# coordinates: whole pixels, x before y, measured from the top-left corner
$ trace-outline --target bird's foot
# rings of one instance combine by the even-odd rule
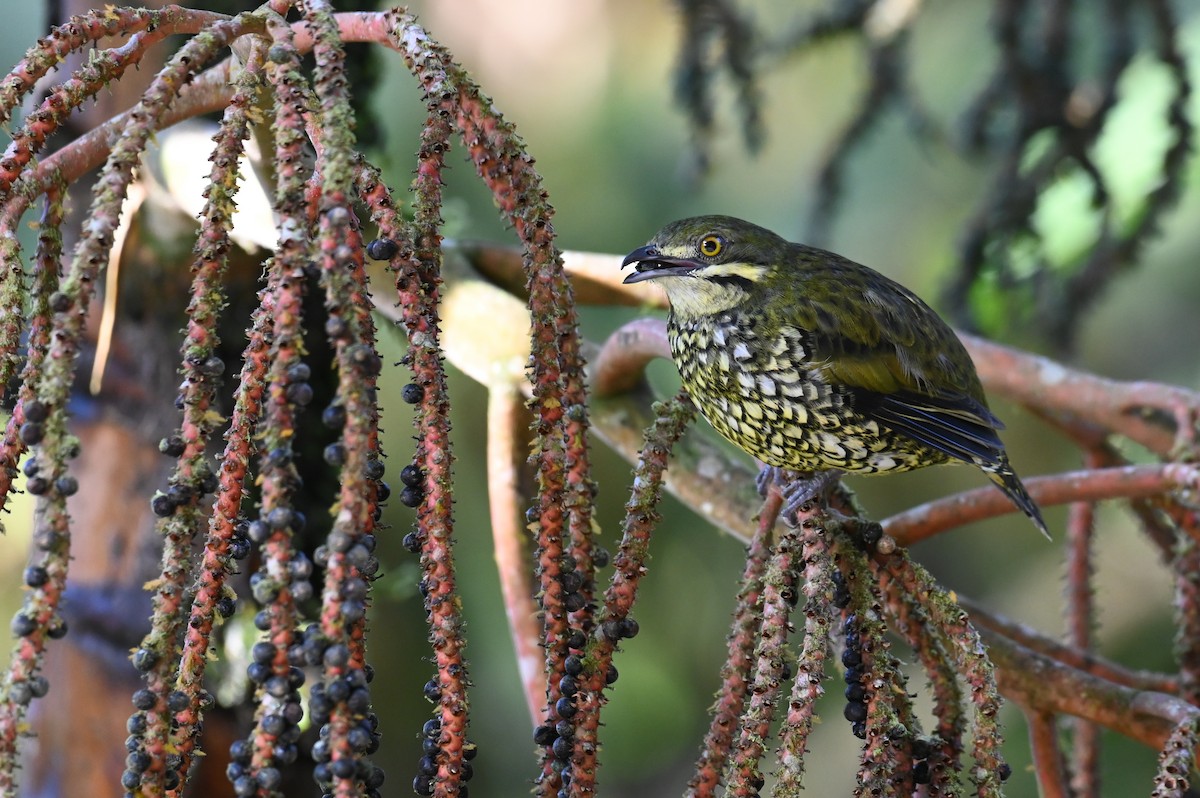
[[[778,485],[784,499],[780,514],[786,524],[792,526],[796,524],[797,513],[802,507],[815,499],[825,499],[842,474],[840,470],[830,470],[815,472],[794,472],[775,466],[764,466],[756,480],[757,489],[764,498],[772,485]]]
[[[828,470],[794,478],[783,490],[784,503],[780,513],[785,522],[791,526],[796,526],[799,511],[808,503],[818,499],[825,500],[842,475],[840,470]]]
[[[793,480],[787,470],[776,466],[764,465],[756,477],[756,488],[760,497],[765,498],[772,485],[778,485],[783,491]]]

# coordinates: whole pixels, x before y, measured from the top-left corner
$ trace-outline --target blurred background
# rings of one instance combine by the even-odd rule
[[[815,201],[817,171],[861,99],[867,67],[860,42],[835,38],[806,54],[771,65],[762,84],[765,140],[757,155],[744,147],[734,89],[718,82],[715,133],[708,175],[698,175],[689,152],[688,120],[673,98],[672,78],[684,36],[675,4],[636,0],[433,0],[409,5],[433,35],[450,49],[522,135],[551,194],[559,247],[625,254],[673,219],[705,212],[738,215],[800,241]],[[634,797],[681,793],[705,729],[742,562],[743,546],[668,498],[635,614],[643,630],[615,658],[621,674],[604,712],[601,783],[604,795]],[[964,224],[982,200],[992,165],[964,158],[944,142],[916,136],[902,114],[888,113],[848,163],[842,203],[823,245],[901,281],[938,306]],[[530,722],[521,696],[491,552],[484,471],[485,389],[451,368],[457,485],[456,526],[473,693],[472,728],[479,749],[472,798],[525,794],[536,769]],[[1145,251],[1141,267],[1115,283],[1085,319],[1069,362],[1110,377],[1197,385],[1200,335],[1200,189],[1200,160],[1191,159],[1181,200]],[[384,577],[377,582],[368,654],[379,675],[373,688],[385,738],[377,759],[389,769],[385,795],[406,795],[419,755],[419,730],[429,711],[420,689],[431,673],[416,559],[399,546],[412,512],[394,501],[386,513],[394,534],[380,536]],[[1047,545],[1018,514],[949,533],[915,548],[914,554],[945,586],[1052,635],[1061,634],[1062,537]],[[1105,507],[1099,512],[1097,590],[1100,652],[1134,668],[1172,670],[1171,579],[1123,510]],[[988,28],[990,3],[928,0],[914,26],[909,67],[915,93],[947,135],[996,62]],[[1153,59],[1137,58],[1121,78],[1119,104],[1096,147],[1096,160],[1112,175],[1113,192],[1133,199],[1148,192],[1167,137],[1162,111],[1168,78]],[[366,67],[363,100],[369,110],[358,131],[394,189],[403,191],[411,177],[424,109],[415,86],[397,55],[378,48]],[[840,681],[830,680],[823,722],[813,740],[806,785],[815,796],[851,794],[859,744],[841,718]],[[875,518],[985,481],[972,468],[938,470],[848,482]],[[446,235],[514,244],[468,162],[451,153]],[[1073,449],[1028,415],[1002,404],[994,409],[1009,424],[1005,439],[1015,467],[1024,476],[1079,467]],[[1148,794],[1155,753],[1106,732],[1104,743],[1104,796]],[[27,504],[16,502],[0,547],[0,614],[11,616],[28,550]],[[612,548],[629,480],[629,466],[598,444],[595,449],[602,532]],[[46,28],[45,6],[21,3],[7,10],[0,31],[0,63],[11,66]],[[406,373],[396,368],[382,377],[386,448],[400,463],[408,456],[410,408],[397,399]],[[1006,754],[1014,769],[1007,795],[1036,796],[1022,721],[1010,707]],[[1066,236],[1087,222],[1088,204],[1067,184],[1042,212],[1041,227]],[[1175,2],[1193,83],[1200,83],[1200,5]],[[583,335],[596,342],[640,311],[597,308],[583,311]],[[825,7],[818,3],[745,3],[765,26]],[[1008,342],[1047,353],[1055,347],[1018,323],[988,331]],[[383,334],[389,363],[402,353],[402,336]],[[662,363],[653,376],[664,392],[672,390],[672,367]],[[1047,518],[1060,531],[1066,512],[1052,507]],[[1192,97],[1190,116],[1200,120],[1200,101]],[[338,1],[339,11],[367,7]]]

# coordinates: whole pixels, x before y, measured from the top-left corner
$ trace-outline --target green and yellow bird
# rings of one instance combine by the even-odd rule
[[[878,272],[830,252],[787,241],[769,230],[733,217],[713,215],[674,221],[625,258],[623,266],[635,265],[625,284],[655,279],[665,290],[670,304],[668,337],[683,383],[704,416],[720,434],[767,465],[798,472],[884,473],[958,461],[976,465],[1048,536],[1040,511],[1012,468],[997,432],[1004,426],[990,411],[971,357],[950,327],[915,294]]]

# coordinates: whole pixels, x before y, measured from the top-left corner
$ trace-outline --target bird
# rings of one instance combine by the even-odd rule
[[[731,216],[707,215],[673,221],[623,259],[622,268],[635,267],[623,283],[656,282],[664,289],[669,302],[668,337],[672,356],[691,399],[716,431],[779,475],[788,470],[818,476],[816,487],[791,498],[805,501],[842,474],[875,474],[906,471],[946,463],[966,463],[978,467],[1049,538],[1040,510],[1012,467],[998,432],[1005,426],[990,410],[972,359],[952,328],[916,294],[881,273],[832,252],[792,242],[758,225]]]

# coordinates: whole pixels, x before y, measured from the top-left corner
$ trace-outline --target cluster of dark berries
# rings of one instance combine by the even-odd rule
[[[36,617],[38,613],[33,604],[36,595],[32,593],[27,595],[22,610],[14,615],[11,625],[12,634],[18,637],[28,637],[40,628]],[[35,590],[42,588],[50,582],[50,572],[45,565],[35,564],[27,567],[24,572],[24,581],[27,586]],[[54,616],[44,631],[51,639],[60,639],[67,634],[67,623],[62,618]]]
[[[439,770],[439,761],[443,747],[441,718],[433,717],[426,721],[422,728],[422,753],[412,785],[414,791],[417,795],[426,796],[432,795]],[[471,762],[476,757],[478,750],[476,744],[467,741],[462,748],[461,783],[457,794],[462,798],[468,796],[467,782],[473,778],[474,772]],[[429,679],[424,688],[424,693],[427,699],[436,704],[441,700],[441,689],[436,679]]]
[[[26,479],[25,488],[28,493],[37,496],[48,494],[52,488],[64,497],[72,496],[79,490],[78,480],[67,473],[55,478],[50,474],[43,473],[42,465],[37,457],[29,457],[23,468]],[[26,446],[33,446],[42,441],[45,433],[44,422],[48,413],[45,405],[36,399],[25,404],[25,414],[26,420],[19,429],[19,437]],[[73,458],[79,455],[79,446],[77,440],[68,444],[67,456]],[[15,476],[15,469],[11,473]]]
[[[350,365],[365,377],[376,377],[382,372],[383,362],[379,355],[370,344],[353,344],[345,348],[345,353]]]
[[[605,620],[600,626],[601,634],[615,644],[621,640],[636,637],[640,630],[640,626],[636,620],[629,617],[625,617],[618,620],[614,619]],[[606,675],[607,684],[611,684],[616,680],[615,669],[610,664],[610,673]]]
[[[33,699],[45,697],[49,690],[49,683],[45,676],[36,675],[27,679],[13,681],[10,685],[8,695],[11,701],[18,706],[28,706]]]
[[[371,580],[378,571],[379,563],[373,555],[376,545],[375,535],[367,534],[356,538],[342,530],[336,529],[330,534],[326,545],[318,547],[315,553],[316,562],[323,567],[327,564],[330,552],[347,554],[347,560],[366,578]],[[373,520],[377,525],[382,517],[383,505],[391,496],[391,486],[382,479],[386,470],[383,461],[378,458],[372,458],[365,464],[364,473],[367,478],[375,481],[376,488],[373,515]],[[347,414],[344,405],[335,402],[326,407],[322,414],[322,421],[328,428],[340,431],[345,425]],[[345,445],[339,441],[328,445],[323,457],[330,466],[339,467],[344,464],[346,455]]]
[[[560,560],[560,580],[563,592],[563,605],[568,612],[576,612],[585,608],[587,601],[584,591],[591,591],[594,586],[593,582],[578,566],[574,557],[565,553]],[[595,547],[592,554],[593,564],[597,569],[607,566],[610,560],[610,553],[602,547]],[[526,514],[527,520],[534,524],[537,520],[538,507],[531,507]],[[632,637],[637,633],[635,628],[632,634],[617,634],[614,640],[623,637]]]
[[[401,503],[408,507],[416,508],[420,505],[424,497],[424,475],[418,464],[414,463],[404,467],[401,471],[400,478],[405,487],[401,490],[400,499]],[[424,397],[424,390],[419,384],[409,383],[404,386],[401,392],[402,400],[409,404],[418,404]]]
[[[282,786],[284,770],[298,759],[299,752],[297,744],[301,735],[300,722],[303,715],[298,689],[304,680],[303,673],[296,666],[289,666],[287,676],[275,674],[272,666],[275,656],[275,647],[267,642],[259,642],[252,651],[253,663],[247,668],[251,681],[263,686],[265,694],[263,701],[265,712],[260,719],[257,733],[271,743],[271,755],[265,760],[251,766],[255,743],[246,739],[235,740],[230,746],[230,762],[225,771],[235,795],[241,798],[256,795],[259,790],[276,791]]]
[[[143,688],[133,693],[132,702],[136,710],[127,722],[128,736],[126,740],[127,758],[121,780],[122,785],[127,791],[126,797],[139,791],[145,773],[151,765],[151,757],[145,749],[143,738],[148,726],[147,712],[158,705],[158,697],[151,690]],[[163,783],[167,790],[177,789],[180,782],[179,772],[183,763],[180,753],[169,753],[165,758],[165,772]],[[173,715],[191,709],[191,700],[186,692],[175,690],[167,696],[167,710]],[[212,707],[215,702],[211,694],[201,689],[198,699],[199,709],[204,711]]]
[[[177,507],[186,504],[190,501],[191,495],[185,485],[170,485],[166,492],[157,491],[151,500],[151,508],[154,515],[161,518],[171,516]]]
[[[852,732],[860,738],[865,739],[866,733],[865,721],[867,716],[866,691],[862,683],[863,674],[861,670],[862,660],[861,642],[854,614],[849,614],[844,623],[844,634],[845,640],[842,656],[842,662],[845,668],[844,679],[846,683],[845,696],[847,703],[844,709],[844,716],[852,725]],[[843,573],[835,567],[830,575],[833,586],[833,604],[839,609],[845,609],[851,602],[851,594]]]
[[[575,742],[574,718],[578,711],[577,698],[585,677],[584,659],[588,638],[582,629],[571,629],[565,642],[569,653],[564,660],[564,674],[557,685],[559,696],[553,708],[553,716],[534,730],[534,743],[550,748],[554,758],[553,767],[561,780],[560,796],[566,796],[572,777],[572,758]],[[570,554],[564,554],[560,561],[560,581],[563,592],[563,607],[571,613],[587,608],[586,592],[593,588],[592,582]],[[639,631],[639,624],[631,618],[605,620],[598,632],[612,642],[636,636]],[[604,567],[609,564],[610,556],[607,550],[597,547],[592,551],[593,566]],[[527,510],[526,519],[531,524],[537,524],[540,509],[535,505]],[[606,684],[612,685],[618,678],[618,671],[610,664],[605,674]]]
[[[36,616],[38,612],[33,605],[34,594],[29,594],[26,599],[23,608],[13,616],[11,623],[11,631],[15,637],[27,637],[34,634],[40,628]],[[54,617],[45,629],[46,635],[53,639],[60,639],[67,634],[67,623],[60,618]],[[48,573],[44,567],[33,566],[26,570],[26,582],[30,584],[30,578],[39,582],[39,587],[45,584],[49,580]]]
[[[247,676],[250,682],[261,687],[268,696],[279,701],[290,700],[298,697],[293,693],[305,682],[305,675],[299,664],[292,662],[291,652],[287,652],[288,664],[285,675],[277,672],[276,664],[277,656],[277,647],[270,642],[264,640],[254,644],[251,650],[251,662],[247,669]]]
[[[376,491],[374,515],[374,521],[378,522],[382,516],[382,505],[390,496],[390,486],[382,480],[385,470],[384,462],[377,458],[371,458],[366,464],[364,473],[367,478],[376,481]],[[322,411],[322,423],[328,428],[339,432],[344,428],[347,418],[347,411],[344,405],[335,401]],[[340,440],[325,446],[324,455],[325,462],[336,469],[344,465],[347,453],[345,445]],[[345,534],[335,530],[330,539],[340,534],[345,538]],[[335,545],[334,550],[342,551]]]
[[[23,405],[24,422],[19,428],[18,432],[21,442],[27,446],[34,446],[43,440],[45,432],[44,424],[49,415],[48,407],[38,399],[32,399]]]
[[[226,365],[220,357],[214,354],[203,355],[198,353],[186,356],[184,361],[187,369],[187,375],[180,385],[174,404],[177,409],[182,411],[189,401],[188,395],[194,385],[201,385],[211,382],[215,383],[225,373]]]
[[[851,595],[842,572],[838,569],[834,568],[831,575],[831,579],[833,583],[833,591],[832,600],[835,607],[839,609],[845,609],[851,602]]]
[[[401,503],[410,508],[415,508],[420,505],[424,497],[424,475],[421,469],[415,464],[410,464],[401,469],[400,478],[404,486],[401,491],[400,496]]]
[[[913,768],[913,779],[916,784],[929,784],[931,780],[931,769],[928,760],[934,748],[926,738],[918,737],[912,740],[911,747],[912,756],[914,761]]]
[[[356,779],[363,783],[368,798],[379,798],[384,778],[384,771],[366,758],[378,750],[380,741],[377,716],[371,709],[371,700],[368,685],[373,678],[373,669],[352,667],[349,647],[341,643],[327,645],[319,632],[306,636],[307,657],[320,648],[320,660],[326,669],[346,671],[344,676],[336,676],[312,686],[309,708],[314,725],[320,725],[319,740],[313,745],[312,754],[315,763],[314,778],[327,792],[335,780]],[[354,721],[346,737],[354,756],[335,759],[329,741],[331,715],[337,705],[345,705]]]
[[[263,568],[250,577],[251,592],[258,605],[265,606],[276,601],[281,590],[286,587],[295,602],[305,602],[313,597],[313,589],[310,579],[313,572],[313,563],[303,551],[297,549],[292,552],[286,571],[286,581],[268,573],[265,562]],[[253,521],[238,524],[231,547],[235,560],[240,552],[243,533],[247,552],[251,543],[261,546],[278,533],[293,535],[302,531],[308,522],[304,512],[279,505]]]
[[[176,508],[187,505],[200,499],[207,494],[216,492],[219,486],[218,476],[202,463],[186,482],[174,477],[165,492],[161,491],[155,493],[151,500],[151,509],[156,517],[165,517],[172,515]],[[181,437],[177,433],[159,441],[159,451],[165,455],[176,458],[183,454],[186,447]]]
[[[844,678],[846,686],[844,695],[847,701],[843,714],[846,720],[850,722],[853,734],[861,739],[866,738],[867,701],[868,697],[863,682],[862,664],[863,664],[862,650],[856,615],[850,613],[843,623],[844,637],[844,646],[842,654],[842,662],[845,667]]]
[[[305,407],[312,402],[314,393],[309,381],[311,377],[311,369],[305,362],[296,362],[287,368],[286,373],[287,386],[285,390],[285,395],[288,402],[299,407]]]
[[[860,527],[860,532],[856,539],[860,548],[865,552],[869,554],[876,551],[876,547],[883,535],[883,529],[881,525],[876,522],[864,522]]]
[[[550,748],[554,758],[553,767],[561,778],[562,788],[559,794],[565,797],[572,775],[571,768],[574,745],[574,717],[578,711],[576,701],[584,674],[584,649],[587,643],[587,637],[582,630],[574,629],[568,634],[567,645],[571,651],[564,661],[564,674],[558,682],[559,698],[554,705],[554,715],[558,720],[540,725],[535,728],[533,737],[536,744]],[[610,684],[616,680],[617,674],[614,667],[608,675]]]
[[[425,474],[415,462],[403,467],[400,473],[400,479],[404,486],[401,491],[400,498],[401,503],[408,507],[417,508],[425,498],[424,485]],[[404,386],[401,392],[402,400],[409,404],[418,404],[424,397],[424,389],[419,384],[409,383]],[[422,546],[421,532],[415,527],[406,535],[402,542],[405,548],[412,553],[420,553]]]
[[[219,356],[212,354],[205,356],[194,354],[185,357],[185,363],[193,375],[202,379],[206,378],[210,379],[219,377],[224,374],[226,367],[225,363]]]
[[[235,522],[233,531],[229,541],[229,555],[232,560],[239,561],[249,556],[252,546],[249,534],[250,522],[244,518],[240,518]],[[232,610],[228,614],[221,612],[223,618],[232,615]]]
[[[592,586],[584,573],[577,569],[577,564],[574,558],[568,554],[563,554],[561,561],[560,580],[563,592],[563,606],[569,612],[576,612],[583,609],[587,603],[583,590]]]
[[[126,740],[127,758],[120,782],[126,791],[125,798],[130,798],[139,793],[145,771],[149,769],[152,761],[149,753],[145,751],[139,735],[131,734]],[[168,753],[165,758],[166,771],[163,777],[163,785],[166,790],[174,790],[180,786],[179,770],[182,764],[182,756],[178,753]],[[136,718],[140,719],[143,734],[145,730],[146,721],[144,713],[138,713],[130,717],[131,723]]]
[[[426,721],[422,728],[422,756],[418,764],[418,771],[413,780],[412,789],[417,795],[426,796],[432,795],[434,791],[434,784],[439,768],[437,761],[438,756],[441,751],[441,719],[435,717]]]
[[[25,461],[23,469],[26,477],[25,486],[26,491],[35,496],[40,496],[45,494],[49,491],[51,484],[50,479],[41,473],[41,465],[39,461],[36,457],[31,457]]]
[[[358,573],[342,580],[339,591],[341,602],[340,606],[342,617],[348,622],[353,623],[365,618],[370,581],[374,579],[379,569],[379,562],[375,554],[378,541],[374,534],[364,534],[356,537],[336,527],[329,535],[325,543],[317,547],[314,553],[315,564],[326,567],[332,554],[343,554],[345,562],[355,568]]]
[[[313,623],[305,627],[300,636],[300,640],[291,644],[287,653],[289,664],[298,667],[317,667],[322,664],[326,649],[330,647],[328,640],[321,631],[319,624]],[[261,611],[255,618],[256,627],[262,620],[264,628],[260,627],[260,631],[268,631],[270,627],[270,614],[266,611]]]

